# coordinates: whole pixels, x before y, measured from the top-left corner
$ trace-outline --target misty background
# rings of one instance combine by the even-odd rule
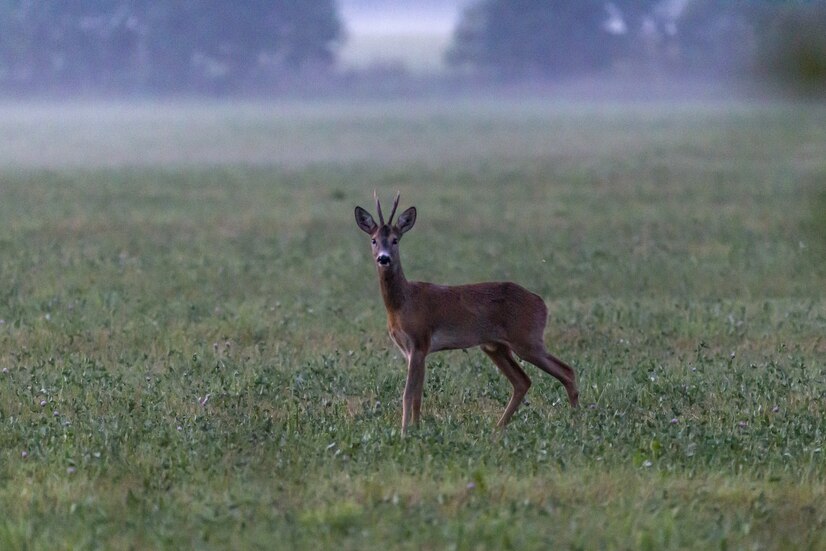
[[[217,0],[166,2],[159,0],[89,0],[76,2],[16,0],[0,3],[0,94],[6,97],[58,96],[127,97],[189,96],[273,96],[293,94],[390,93],[475,90],[482,86],[547,86],[591,81],[629,82],[641,90],[650,85],[690,80],[715,83],[774,82],[804,94],[823,94],[826,66],[826,1],[712,0],[464,0],[407,2],[399,0],[276,0],[230,3]]]

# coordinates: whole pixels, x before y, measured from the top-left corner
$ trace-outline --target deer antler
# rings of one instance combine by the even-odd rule
[[[388,220],[388,224],[392,224],[392,221],[399,203],[400,195],[400,191],[397,191],[397,193],[395,196],[392,209],[390,216]]]
[[[384,226],[385,224],[384,218],[382,212],[380,202],[375,189],[374,188],[374,193],[373,193],[376,204],[377,211],[381,226]]]

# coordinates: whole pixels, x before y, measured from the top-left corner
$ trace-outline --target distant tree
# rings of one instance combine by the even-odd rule
[[[601,0],[484,0],[468,7],[456,29],[452,46],[447,55],[448,62],[457,67],[465,67],[506,77],[551,76],[565,75],[577,72],[599,70],[610,66],[622,49],[627,37],[621,29],[611,28],[608,4]]]
[[[826,96],[826,0],[812,0],[804,2],[800,0],[778,6],[774,6],[770,13],[763,13],[759,37],[757,68],[760,73],[795,94]]]
[[[454,66],[485,74],[508,77],[555,76],[618,66],[653,66],[664,70],[734,76],[760,69],[776,73],[795,72],[802,81],[819,81],[826,70],[823,51],[826,40],[826,0],[621,0],[480,0],[468,6],[457,26],[447,60]]]
[[[246,0],[242,2],[228,2],[224,0],[76,0],[0,0],[0,23],[4,32],[0,37],[0,82],[30,88],[43,85],[97,88],[138,86],[150,89],[204,89],[225,90],[252,77],[260,70],[288,73],[309,65],[329,65],[333,59],[335,46],[342,33],[334,0]]]
[[[671,39],[675,49],[674,60],[678,69],[695,73],[728,74],[745,73],[753,63],[756,52],[762,11],[761,0],[689,0],[675,21],[676,34]]]
[[[182,78],[197,83],[211,83],[222,86],[248,78],[256,69],[265,66],[271,70],[283,73],[294,72],[309,64],[329,65],[334,59],[333,47],[341,35],[341,28],[333,0],[246,0],[242,2],[228,2],[224,0],[191,0],[169,4],[155,0],[143,0],[155,9],[147,18],[151,23],[145,42],[149,58],[156,61],[162,70],[156,72],[156,78]]]
[[[675,20],[675,35],[672,39],[676,52],[675,59],[679,70],[729,75],[733,76],[765,72],[800,83],[818,81],[826,72],[826,0],[785,0],[781,2],[774,0],[688,0]]]
[[[621,36],[613,53],[613,61],[633,66],[645,65],[660,58],[667,47],[668,36],[671,31],[671,14],[668,8],[672,2],[668,0],[613,0],[605,4],[610,19],[606,24]]]

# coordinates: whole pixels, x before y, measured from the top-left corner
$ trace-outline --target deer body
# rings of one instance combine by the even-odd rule
[[[410,348],[402,343],[416,342],[421,346],[427,346],[428,352],[455,349],[464,349],[492,343],[510,344],[510,335],[529,334],[538,328],[541,333],[544,328],[547,311],[544,303],[540,297],[513,283],[507,282],[497,282],[455,286],[445,286],[422,282],[403,282],[399,285],[405,288],[404,298],[394,305],[385,302],[388,318],[388,329],[394,341],[404,351]],[[438,314],[426,317],[416,315],[422,311]]]
[[[387,312],[388,330],[392,339],[408,360],[408,374],[403,397],[402,433],[406,432],[410,422],[416,423],[420,416],[426,357],[431,352],[480,346],[513,385],[513,395],[497,425],[501,427],[507,424],[531,386],[531,380],[514,358],[513,353],[560,380],[566,389],[571,406],[577,406],[578,396],[575,374],[572,368],[545,350],[543,337],[547,316],[547,307],[539,296],[512,282],[492,282],[453,286],[446,286],[423,282],[407,282],[402,269],[398,248],[400,237],[414,225],[416,217],[415,206],[401,214],[396,225],[391,224],[399,199],[397,194],[389,221],[385,224],[378,199],[377,206],[381,224],[377,224],[364,209],[356,206],[356,221],[360,228],[370,235],[377,266],[381,293]]]

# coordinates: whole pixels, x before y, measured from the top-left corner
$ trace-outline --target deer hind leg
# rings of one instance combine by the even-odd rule
[[[577,407],[578,403],[578,391],[575,372],[569,365],[547,352],[542,342],[523,350],[518,348],[516,352],[521,358],[535,365],[561,382],[565,389],[572,407]]]
[[[509,348],[503,345],[485,345],[481,348],[491,359],[502,372],[513,386],[513,392],[510,400],[497,424],[500,428],[505,426],[518,408],[531,385],[531,380],[528,376],[515,360]]]

